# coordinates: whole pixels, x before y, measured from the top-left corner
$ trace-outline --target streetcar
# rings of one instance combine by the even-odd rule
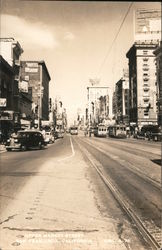
[[[94,136],[99,137],[106,137],[107,135],[107,127],[103,124],[99,124],[94,130]]]
[[[112,125],[114,126],[109,126],[108,131],[108,133],[109,137],[120,138],[125,138],[127,137],[126,126],[124,125]]]
[[[70,134],[73,135],[78,135],[78,127],[74,126],[73,126],[71,127],[70,128]]]

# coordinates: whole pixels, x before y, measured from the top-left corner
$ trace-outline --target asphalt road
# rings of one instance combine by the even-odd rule
[[[31,150],[23,152],[24,151],[19,151],[5,152],[0,154],[0,215],[4,211],[7,206],[15,199],[16,199],[17,195],[25,185],[29,181],[31,177],[38,175],[42,165],[46,163],[50,159],[52,158],[53,162],[61,157],[65,157],[71,153],[71,149],[69,143],[69,139],[64,137],[64,140],[58,140],[53,144],[48,145],[46,149],[40,150]]]
[[[120,191],[122,195],[135,209],[140,218],[152,226],[156,229],[160,229],[160,216],[162,204],[160,187],[161,175],[160,169],[161,149],[160,143],[134,140],[130,139],[122,140],[118,140],[107,138],[99,138],[79,136],[72,136],[68,135],[52,144],[43,150],[32,150],[24,152],[5,152],[0,155],[0,201],[1,229],[4,234],[8,235],[8,242],[4,242],[4,246],[9,243],[12,249],[26,249],[13,242],[14,237],[19,237],[18,231],[28,231],[35,232],[39,231],[50,232],[62,231],[69,232],[88,232],[92,238],[98,239],[98,243],[99,249],[134,249],[150,249],[137,232],[135,227],[131,223],[125,213],[114,198],[112,194],[105,186],[96,172],[90,165],[85,156],[80,150],[79,145],[82,145],[102,166],[105,176],[109,176]],[[31,219],[35,204],[37,204],[38,212],[35,218]],[[103,235],[111,237],[105,240],[109,246],[101,244]],[[33,245],[28,245],[28,249],[41,249]],[[44,191],[44,196],[40,207],[39,202],[41,202],[40,196]],[[57,250],[68,249],[72,250],[76,248],[67,248],[63,246]],[[115,242],[120,242],[120,244],[109,247]],[[85,246],[79,246],[78,249],[85,249]],[[16,234],[10,234],[12,230]]]

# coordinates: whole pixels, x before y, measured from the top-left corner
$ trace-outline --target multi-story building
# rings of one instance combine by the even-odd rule
[[[105,86],[89,86],[91,87],[87,87],[87,99],[88,113],[87,115],[88,119],[87,124],[90,126],[94,126],[98,124],[99,123],[105,123],[107,119],[111,117],[112,115],[112,113],[110,101],[110,97],[109,88]]]
[[[49,118],[49,83],[51,79],[48,70],[44,61],[21,61],[21,81],[25,82],[29,85],[27,86],[32,88],[32,110],[34,114],[35,120],[35,125],[36,127],[38,123],[38,128],[40,125],[40,121],[43,120],[48,120]]]
[[[4,139],[7,138],[9,132],[13,130],[14,129],[15,121],[15,114],[17,114],[17,103],[15,103],[15,92],[16,94],[18,90],[14,84],[14,70],[2,56],[0,56],[0,103],[0,129],[2,134],[2,138]],[[16,121],[17,123],[17,119],[16,117]]]
[[[20,93],[19,91],[19,111],[21,115],[20,116],[20,120],[21,128],[30,128],[32,125],[32,121],[34,117],[33,118],[32,107],[32,89],[33,88],[29,87],[27,92],[23,92],[23,90],[22,89]]]
[[[129,111],[130,125],[138,126],[139,128],[144,125],[153,124],[157,124],[157,118],[156,95],[156,73],[155,56],[153,53],[158,43],[153,43],[149,41],[141,41],[135,42],[126,55],[129,60],[129,92],[130,90],[129,101],[130,109]]]
[[[154,53],[156,57],[156,76],[157,78],[156,77],[157,83],[157,99],[158,115],[158,125],[162,127],[162,41],[160,44],[154,52]]]
[[[11,131],[20,128],[20,123],[19,102],[19,88],[18,84],[19,84],[20,62],[20,57],[23,52],[23,50],[20,45],[19,42],[15,41],[13,38],[0,38],[0,45],[1,51],[0,49],[1,59],[0,57],[1,65],[1,94],[0,98],[4,100],[5,98],[6,106],[5,106],[1,103],[0,107],[1,111],[1,119],[0,117],[1,125],[1,126],[2,131],[4,126],[5,128],[5,133],[9,134]],[[4,110],[6,117],[4,122]]]
[[[125,77],[123,77],[116,83],[114,95],[114,113],[116,118],[116,122],[118,123],[122,123],[128,125],[129,123],[129,79]]]
[[[55,98],[55,100],[53,112],[53,118],[55,130],[59,132],[60,131],[65,131],[67,128],[67,115],[66,110],[63,106],[63,104],[60,97],[56,97],[58,98]]]

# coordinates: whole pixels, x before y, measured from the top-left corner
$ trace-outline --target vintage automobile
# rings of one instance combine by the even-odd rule
[[[53,133],[50,131],[46,131],[45,134],[45,142],[48,143],[54,143],[55,142],[55,138]]]
[[[29,149],[36,148],[40,149],[44,148],[47,144],[44,139],[43,135],[42,135],[41,131],[37,130],[21,130],[16,133],[17,134],[12,134],[10,138],[7,141],[6,145],[6,149],[7,151],[11,151],[13,149],[17,149],[22,150],[24,151]]]

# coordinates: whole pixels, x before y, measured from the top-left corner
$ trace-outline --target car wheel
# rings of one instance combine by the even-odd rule
[[[39,142],[39,146],[38,146],[41,151],[42,148],[42,144],[43,143]]]
[[[22,145],[21,148],[22,151],[26,151],[27,150],[27,146],[26,145]]]
[[[8,152],[12,150],[11,148],[8,148],[6,149]]]

